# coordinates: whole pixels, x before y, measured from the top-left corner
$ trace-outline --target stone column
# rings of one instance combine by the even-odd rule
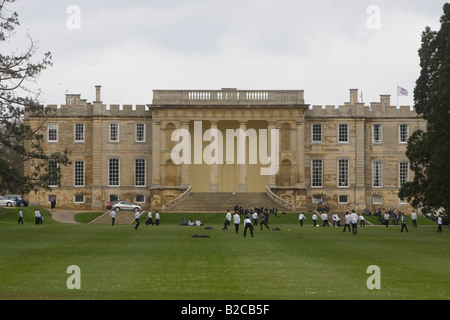
[[[272,146],[272,129],[276,129],[276,125],[277,121],[275,120],[269,120],[267,121],[268,125],[268,153],[271,154]],[[271,175],[273,176],[269,176],[269,180],[268,184],[269,188],[273,188],[277,186],[276,183],[276,175]],[[280,141],[276,142],[279,143],[279,142]]]
[[[297,188],[304,189],[306,188],[305,177],[305,149],[304,145],[305,141],[305,119],[296,119],[297,135],[297,140],[296,144],[297,160]]]
[[[238,192],[248,192],[247,170],[247,167],[248,155],[245,160],[245,164],[239,164],[237,165],[238,169],[239,180],[238,181]],[[243,122],[240,122],[240,129],[244,131],[244,133],[247,129],[246,126],[246,122],[241,121]],[[245,155],[250,148],[246,147],[247,150],[242,150]],[[238,147],[239,149],[239,144]]]
[[[152,123],[152,180],[151,189],[161,189],[161,172],[160,163],[161,141],[161,120],[153,120]]]
[[[215,163],[210,165],[210,180],[209,191],[212,192],[220,192],[219,181],[219,171],[218,164]],[[211,129],[217,129],[218,127],[218,122],[216,121],[211,121]]]
[[[188,188],[190,184],[189,179],[189,164],[184,164],[184,162],[181,166],[181,188]],[[189,131],[189,127],[190,121],[188,120],[182,120],[180,121],[181,125],[181,129],[185,129],[185,130]]]

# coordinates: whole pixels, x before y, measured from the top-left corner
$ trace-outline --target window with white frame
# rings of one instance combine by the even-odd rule
[[[409,136],[409,126],[406,124],[400,124],[399,127],[399,143],[401,143],[403,144],[408,142]]]
[[[75,203],[84,203],[84,195],[78,194],[76,195],[75,196]]]
[[[322,195],[313,195],[312,198],[312,203],[315,204],[320,204],[318,203],[322,202]]]
[[[109,128],[110,143],[111,142],[118,142],[119,140],[119,124],[117,123],[110,123]]]
[[[409,181],[409,162],[399,162],[399,187],[400,187],[404,184]]]
[[[338,127],[338,143],[348,143],[349,141],[349,128],[348,124],[339,124]]]
[[[119,186],[120,170],[120,166],[119,168],[120,162],[120,160],[116,158],[113,158],[109,159],[109,164],[108,185],[111,186]]]
[[[380,188],[383,187],[383,163],[380,161],[374,161],[372,164],[372,186],[376,188]]]
[[[311,162],[311,184],[313,188],[319,188],[323,187],[323,160],[321,159],[313,159]]]
[[[136,142],[145,142],[145,124],[143,123],[137,123],[136,126]]]
[[[85,124],[83,123],[76,123],[74,127],[74,141],[77,142],[84,142],[85,138]]]
[[[346,195],[339,195],[338,198],[338,203],[341,204],[348,204],[349,200],[348,201],[348,196]]]
[[[312,124],[312,142],[315,143],[321,143],[322,141],[322,125],[320,124]]]
[[[58,124],[56,123],[49,123],[48,126],[48,142],[57,142],[58,140]]]
[[[372,204],[376,204],[378,205],[383,204],[383,199],[381,195],[373,195],[372,198]]]
[[[372,127],[372,143],[377,144],[381,144],[383,140],[382,124],[374,124]]]
[[[349,160],[345,159],[339,159],[338,162],[338,187],[345,188],[349,187]]]
[[[75,161],[74,164],[74,184],[76,187],[80,187],[84,186],[85,175],[84,168],[85,168],[84,161]]]
[[[135,186],[145,186],[146,184],[146,159],[139,158],[141,159],[135,159]]]
[[[47,162],[48,178],[48,183],[49,187],[58,187],[58,165],[56,161],[54,160],[50,160]]]

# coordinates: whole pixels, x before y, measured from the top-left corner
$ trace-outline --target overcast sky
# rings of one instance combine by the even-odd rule
[[[223,88],[254,89],[304,89],[306,103],[313,105],[340,105],[349,100],[349,89],[361,89],[365,104],[379,100],[379,94],[392,94],[392,105],[397,103],[397,84],[409,91],[409,97],[399,97],[400,105],[412,105],[415,82],[420,72],[418,52],[421,42],[421,34],[426,26],[439,31],[444,1],[434,0],[370,0],[310,1],[294,0],[89,0],[17,0],[9,9],[18,12],[21,26],[15,36],[22,38],[27,31],[40,47],[35,57],[42,57],[44,52],[52,51],[53,66],[43,72],[36,84],[42,91],[41,102],[45,104],[65,104],[65,93],[79,93],[89,101],[95,100],[95,85],[102,85],[102,99],[105,104],[147,104],[152,102],[152,89],[219,89]],[[18,49],[10,42],[11,51]]]

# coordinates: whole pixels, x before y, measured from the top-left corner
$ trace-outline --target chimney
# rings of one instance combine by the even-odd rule
[[[356,105],[354,104],[358,103],[358,89],[350,89],[350,105]]]
[[[388,95],[380,95],[381,106],[385,107],[383,108],[389,107],[391,102],[390,101],[390,97],[392,96]]]
[[[101,100],[101,86],[99,85],[97,85],[95,86],[96,90],[96,101],[94,102],[101,102],[99,103],[103,102]]]

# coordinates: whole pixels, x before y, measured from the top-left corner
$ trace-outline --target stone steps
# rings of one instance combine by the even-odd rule
[[[288,211],[283,208],[269,197],[267,194],[263,193],[192,193],[188,198],[175,207],[165,211],[166,212],[185,212],[187,213],[192,212],[199,213],[206,212],[223,213],[228,209],[232,212],[234,212],[234,206],[237,204],[249,210],[256,207],[261,206],[265,208],[277,208],[279,213]]]

